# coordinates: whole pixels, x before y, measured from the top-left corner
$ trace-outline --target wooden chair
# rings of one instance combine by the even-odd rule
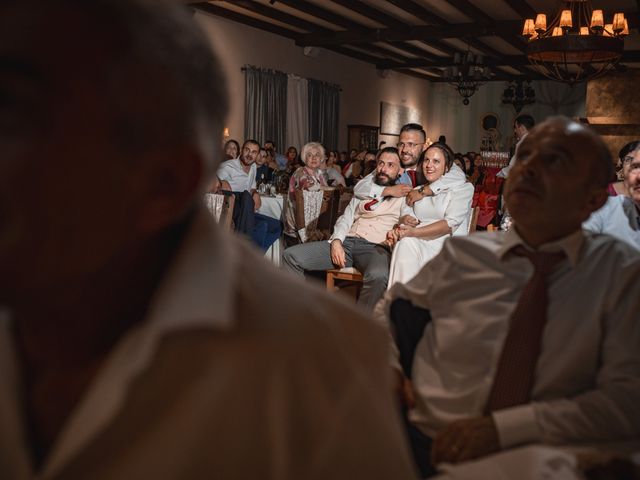
[[[323,197],[319,215],[313,232],[308,232],[309,236],[308,241],[326,240],[330,237],[335,223],[338,217],[338,211],[340,203],[340,193],[338,189],[323,190]],[[304,212],[304,191],[295,191],[295,224],[297,231],[310,226],[305,223]]]
[[[355,298],[358,299],[363,283],[363,274],[354,267],[346,267],[341,269],[331,269],[326,271],[326,280],[327,290],[331,292],[339,289],[336,285],[336,281],[343,283],[343,287],[347,286],[351,286],[355,287]]]

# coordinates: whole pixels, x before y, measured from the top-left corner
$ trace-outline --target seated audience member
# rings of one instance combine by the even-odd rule
[[[255,160],[256,166],[256,184],[262,184],[271,182],[273,177],[274,169],[269,164],[269,155],[268,151],[263,148],[261,148],[258,155]]]
[[[358,303],[371,310],[385,291],[388,279],[390,255],[389,247],[386,243],[386,234],[398,221],[401,207],[404,199],[390,196],[377,200],[360,200],[353,198],[342,216],[337,220],[333,234],[329,241],[314,242],[293,246],[284,251],[283,262],[286,268],[302,276],[305,271],[322,271],[333,268],[354,267],[364,274],[364,283]],[[397,148],[388,147],[378,152],[378,164],[375,181],[380,186],[392,185],[399,174],[400,164]]]
[[[480,179],[480,172],[478,166],[475,165],[475,155],[471,155],[472,152],[470,152],[463,156],[463,158],[465,165],[464,171],[468,182],[470,182],[473,186],[477,185]]]
[[[266,252],[269,248],[282,234],[281,222],[277,219],[257,213],[261,205],[261,199],[256,189],[256,159],[259,155],[260,147],[256,140],[245,140],[239,158],[228,160],[222,163],[218,170],[217,175],[221,181],[227,181],[236,198],[233,214],[233,219],[236,230],[249,236],[260,249]]]
[[[448,172],[438,180],[427,186],[420,192],[412,192],[412,187],[418,186],[416,169],[421,156],[427,148],[426,141],[426,133],[420,124],[409,123],[401,128],[398,145],[399,152],[402,164],[402,173],[395,186],[389,187],[383,187],[374,183],[373,175],[369,175],[355,185],[354,190],[355,197],[361,199],[376,199],[388,196],[407,197],[407,203],[411,205],[425,195],[431,195],[439,193],[453,187],[462,185],[466,181],[464,173],[456,166],[452,166]]]
[[[264,144],[264,148],[270,155],[274,160],[277,165],[277,170],[285,170],[287,166],[288,161],[286,156],[281,154],[276,151],[276,146],[275,142],[271,140],[267,140]]]
[[[235,140],[231,139],[226,141],[223,148],[225,161],[226,160],[238,158],[240,152],[240,148],[239,143]]]
[[[1,89],[9,98],[11,126],[2,131],[0,257],[0,474],[2,480],[43,479],[161,479],[165,480],[220,479],[412,479],[413,472],[394,410],[390,378],[384,374],[384,335],[352,306],[313,287],[296,283],[261,259],[252,248],[218,228],[200,200],[215,171],[220,150],[209,132],[222,131],[228,99],[222,69],[211,53],[210,42],[183,4],[160,0],[11,0],[0,3]]]
[[[335,163],[329,164],[331,160],[331,154],[328,159],[324,161],[321,166],[321,170],[323,171],[327,178],[328,185],[332,187],[346,187],[345,178],[341,175],[341,170]]]
[[[640,334],[638,319],[640,304],[640,254],[629,245],[606,235],[584,235],[580,224],[605,202],[612,165],[605,142],[586,127],[563,117],[553,117],[535,127],[521,144],[504,192],[515,226],[507,232],[493,232],[449,239],[440,254],[406,284],[396,283],[377,306],[373,316],[387,326],[391,317],[401,372],[409,378],[402,381],[404,397],[409,407],[407,425],[415,458],[425,476],[436,463],[464,461],[520,445],[532,443],[560,444],[613,442],[640,438]]]
[[[610,196],[624,195],[627,196],[629,195],[625,182],[625,164],[624,160],[631,151],[638,148],[637,141],[633,141],[628,143],[619,151],[616,171],[616,175],[613,182],[609,184],[608,191]]]
[[[583,225],[584,229],[592,232],[608,234],[626,242],[640,250],[640,141],[633,141],[622,149],[625,153],[622,162],[624,189],[629,196],[622,195],[610,196],[604,206],[593,214]]]
[[[332,168],[334,169],[341,174],[342,174],[342,169],[340,165],[339,164],[339,155],[337,151],[334,150],[329,152],[326,158],[326,164],[327,168]]]
[[[343,168],[349,163],[349,159],[348,154],[346,151],[341,151],[339,154],[338,158],[338,162],[337,162],[341,169],[341,173],[343,172]]]
[[[314,142],[309,142],[303,146],[301,156],[304,166],[298,168],[290,177],[288,194],[287,198],[288,206],[286,210],[286,220],[285,233],[290,236],[296,236],[296,201],[295,192],[304,190],[309,191],[317,191],[329,186],[328,185],[327,177],[321,168],[325,153],[324,147],[320,143]]]
[[[286,157],[287,161],[286,165],[284,169],[289,175],[294,172],[302,165],[298,158],[298,151],[294,146],[290,146],[287,150]]]
[[[343,170],[343,175],[345,179],[350,186],[355,185],[363,176],[365,163],[369,161],[375,161],[376,157],[376,152],[364,150],[363,151],[355,155],[347,166]]]
[[[460,153],[456,153],[454,157],[454,164],[458,166],[463,172],[466,176],[466,168],[464,159],[462,154]]]
[[[414,277],[422,267],[439,253],[446,239],[453,234],[466,235],[474,191],[473,185],[465,181],[462,185],[432,196],[425,195],[410,206],[405,204],[401,211],[400,224],[387,234],[387,240],[393,247],[389,279],[389,287],[396,282],[405,283]],[[441,178],[453,165],[454,154],[446,144],[434,143],[424,152],[423,158],[418,165],[418,184],[429,185]],[[424,186],[417,188],[417,192],[423,195]]]

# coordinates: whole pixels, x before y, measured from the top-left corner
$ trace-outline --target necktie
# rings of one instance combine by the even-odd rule
[[[497,410],[528,403],[533,385],[535,370],[539,354],[544,328],[547,318],[548,301],[546,279],[548,275],[565,256],[563,252],[531,252],[520,246],[512,250],[516,255],[528,257],[534,267],[534,273],[523,289],[518,303],[510,321],[509,330],[499,359],[493,384],[485,410],[488,413]]]
[[[373,206],[377,204],[378,202],[377,198],[372,200],[364,204],[364,209],[368,211],[371,211]]]
[[[416,171],[414,170],[407,170],[407,173],[411,181],[413,187],[415,187],[417,182],[416,175]]]

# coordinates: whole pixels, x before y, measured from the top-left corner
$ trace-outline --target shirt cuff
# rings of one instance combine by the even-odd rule
[[[497,430],[501,448],[507,448],[527,443],[539,442],[541,436],[539,428],[536,421],[534,408],[532,404],[528,404],[492,412],[492,416]]]
[[[335,233],[327,240],[329,244],[330,243],[334,240],[339,239],[343,245],[346,237],[346,235],[336,234]]]

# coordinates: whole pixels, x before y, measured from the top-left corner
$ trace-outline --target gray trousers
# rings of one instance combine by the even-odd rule
[[[387,286],[389,276],[391,252],[388,248],[368,241],[358,237],[346,237],[343,246],[345,253],[346,267],[356,267],[363,275],[363,286],[358,303],[369,310],[373,310],[374,306],[383,295]],[[331,260],[330,243],[325,241],[320,241],[296,245],[284,250],[283,261],[285,268],[303,277],[305,271],[321,271],[335,268]]]

